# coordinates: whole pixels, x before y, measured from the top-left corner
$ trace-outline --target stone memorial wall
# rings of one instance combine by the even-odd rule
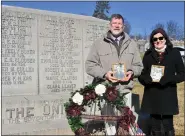
[[[2,81],[2,134],[16,135],[49,134],[53,135],[58,134],[73,134],[71,132],[65,115],[64,104],[68,99],[71,91],[78,89],[92,82],[92,77],[86,74],[85,69],[85,61],[89,51],[89,49],[95,40],[103,35],[108,29],[108,21],[101,20],[93,17],[56,12],[8,6],[2,5],[2,33],[1,48],[2,52],[1,56],[2,76],[1,83]],[[147,41],[137,42],[141,53],[144,52],[144,45]],[[129,106],[132,103],[131,94],[127,96]]]
[[[107,31],[108,27],[108,22],[93,17],[54,12],[7,6],[2,5],[2,10],[2,67],[2,134],[36,134],[36,132],[43,130],[68,129],[69,127],[66,118],[63,104],[69,97],[70,92],[80,88],[87,84],[91,83],[92,78],[85,73],[84,64],[86,58],[89,51],[89,48],[95,40]]]

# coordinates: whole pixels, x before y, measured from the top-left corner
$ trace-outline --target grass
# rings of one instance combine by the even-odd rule
[[[184,135],[184,82],[180,83],[179,83],[177,87],[178,98],[179,108],[179,114],[174,116],[174,122],[175,134],[178,135]],[[133,88],[133,93],[138,94],[140,99],[140,104],[143,96],[143,92],[144,88],[141,84],[137,83],[136,82],[134,89]]]

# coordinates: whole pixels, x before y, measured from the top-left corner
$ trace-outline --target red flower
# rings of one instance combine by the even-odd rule
[[[85,101],[94,100],[96,97],[96,95],[94,91],[92,90],[87,91],[85,94],[84,92],[84,97]]]
[[[129,113],[130,109],[127,105],[126,107],[124,107],[122,108],[122,112],[123,114],[128,113]]]
[[[131,123],[134,124],[136,119],[136,118],[133,114],[131,117]]]
[[[70,106],[69,106],[66,111],[68,116],[79,116],[80,115],[82,111],[84,111],[86,110],[82,107],[84,106],[81,106],[74,104]]]
[[[90,93],[86,93],[84,96],[84,99],[87,101],[89,101],[91,98],[89,94]]]
[[[122,115],[125,120],[126,122],[127,120],[127,123],[130,123],[128,124],[133,123],[131,124],[135,123],[136,118],[133,114],[133,113],[130,109],[129,107],[123,107],[122,110]],[[130,117],[129,118],[129,119],[126,118]]]
[[[91,98],[94,99],[96,98],[96,95],[94,91],[92,91]]]
[[[83,129],[85,128],[80,128],[76,130],[75,133],[77,136],[88,136],[89,134]]]
[[[130,116],[128,115],[124,115],[122,118],[124,122],[128,125],[130,124]]]
[[[118,91],[117,91],[116,87],[109,87],[108,89],[107,87],[106,93],[107,94],[105,94],[108,100],[111,101],[115,101],[118,95]]]
[[[123,118],[118,121],[118,126],[125,130],[129,131],[129,124],[127,124]]]

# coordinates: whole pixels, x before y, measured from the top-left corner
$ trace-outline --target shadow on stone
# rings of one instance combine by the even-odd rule
[[[139,95],[137,94],[132,94],[132,106],[136,107],[135,108],[135,111],[138,115],[138,122],[137,122],[139,126],[145,134],[149,134],[150,132],[151,127],[150,120],[150,115],[146,113],[141,112],[140,110],[140,106]]]
[[[140,95],[132,93],[132,106],[134,106],[136,114],[137,113],[138,114],[140,109],[140,105],[139,96]]]

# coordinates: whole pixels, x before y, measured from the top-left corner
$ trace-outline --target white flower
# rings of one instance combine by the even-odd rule
[[[82,95],[78,92],[76,93],[75,94],[72,98],[73,102],[79,104],[77,105],[81,105],[83,101],[83,95]]]
[[[100,84],[95,87],[95,91],[97,95],[103,96],[103,92],[104,94],[106,90],[106,87],[104,85]]]

